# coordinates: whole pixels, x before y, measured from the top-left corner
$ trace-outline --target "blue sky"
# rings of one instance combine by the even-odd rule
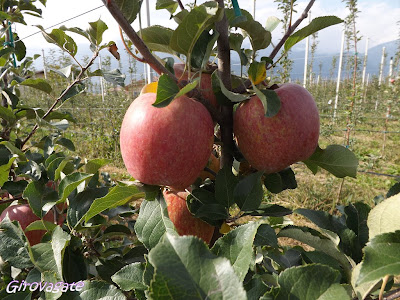
[[[357,22],[357,28],[363,38],[359,44],[359,52],[364,52],[366,37],[369,37],[369,48],[381,43],[398,39],[399,37],[400,26],[395,23],[400,21],[400,0],[358,0],[358,6],[360,13]],[[102,5],[102,0],[70,0],[66,1],[54,0],[47,0],[47,7],[43,9],[43,19],[27,17],[28,23],[34,25],[38,24],[47,27]],[[88,22],[96,21],[99,17],[109,25],[109,29],[106,33],[105,40],[116,40],[118,47],[122,48],[119,39],[117,25],[106,9],[103,7],[66,23],[65,26],[86,28]],[[324,53],[339,53],[342,25],[337,25],[319,32],[318,51]],[[325,15],[335,15],[344,19],[348,13],[344,3],[340,0],[316,0],[311,12],[312,18]],[[277,9],[277,4],[272,0],[256,0],[256,20],[264,25],[268,16],[282,17]],[[165,10],[155,11],[155,0],[150,0],[151,17],[149,22],[153,25],[157,24],[170,27],[176,26],[174,22],[169,20],[169,15]],[[42,38],[41,33],[24,40],[28,48],[38,49],[51,47]],[[18,25],[15,29],[22,38],[37,31],[36,27]],[[238,0],[240,7],[252,11],[253,0]],[[309,1],[298,0],[297,10],[298,14],[294,16],[295,20],[302,11]],[[273,40],[277,41],[282,35],[282,29],[278,27],[273,33]],[[75,37],[78,43],[85,42],[78,37]],[[137,20],[133,27],[139,28]],[[192,1],[181,0],[184,4]],[[144,24],[146,20],[144,15]]]

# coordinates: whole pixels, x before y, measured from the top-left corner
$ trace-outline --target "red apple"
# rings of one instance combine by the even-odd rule
[[[186,199],[189,193],[185,191],[176,191],[164,189],[163,194],[165,201],[166,199],[168,213],[169,217],[173,223],[179,235],[191,235],[196,236],[204,240],[209,245],[214,232],[214,227],[205,222],[200,219],[193,216],[188,209],[186,203]]]
[[[0,223],[4,219],[7,214],[11,221],[18,221],[20,224],[22,229],[25,230],[26,227],[35,221],[40,220],[33,212],[28,204],[24,204],[20,205],[13,205],[9,206],[4,210],[0,216]],[[43,236],[46,232],[45,230],[33,230],[31,231],[27,231],[25,234],[31,246],[38,244],[41,240]],[[50,222],[54,222],[54,215],[52,209],[42,218],[46,221]]]
[[[139,96],[129,107],[123,120],[120,133],[120,141],[121,153],[128,172],[136,179],[146,184],[155,185],[170,186],[179,189],[185,188],[193,183],[207,164],[212,148],[214,137],[214,127],[212,119],[206,108],[200,103],[186,96],[182,96],[172,101],[167,107],[157,108],[151,105],[155,102],[156,93],[147,93]]]
[[[212,87],[212,83],[211,74],[203,72],[201,75],[201,79],[199,88],[203,97],[207,100],[208,100],[210,104],[217,108],[219,106],[215,95],[213,92]],[[188,81],[188,74],[186,70],[185,72],[185,64],[174,64],[174,69],[175,75],[178,79],[179,81],[184,80]],[[194,71],[190,74],[193,75]]]
[[[315,102],[311,94],[301,86],[296,84],[289,83],[282,85],[275,90],[281,102],[281,108],[276,116],[269,118],[265,117],[262,102],[256,95],[249,100],[241,104],[236,111],[234,117],[234,132],[239,148],[244,156],[251,166],[258,170],[262,170],[268,173],[272,173],[280,171],[284,169],[293,163],[307,159],[311,156],[317,147],[319,134],[319,113]]]

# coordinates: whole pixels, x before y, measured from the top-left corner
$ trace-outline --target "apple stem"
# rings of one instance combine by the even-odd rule
[[[228,31],[228,20],[224,11],[224,16],[220,21],[216,23],[216,30],[220,33],[217,41],[218,57],[218,69],[220,77],[224,85],[228,90],[232,90],[231,77],[231,66],[230,49]],[[233,104],[229,105],[222,105],[221,110],[221,122],[220,122],[222,146],[221,161],[221,168],[225,166],[232,166],[233,162],[233,151],[234,147],[233,134]],[[215,0],[221,9],[224,9],[224,0]]]

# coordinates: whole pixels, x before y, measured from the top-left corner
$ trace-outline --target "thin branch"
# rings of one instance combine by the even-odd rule
[[[158,61],[152,54],[146,45],[123,15],[119,8],[116,4],[114,0],[102,0],[106,7],[122,29],[138,50],[142,55],[144,59],[151,67],[154,70],[159,74],[166,74],[177,82],[178,82],[177,78]]]
[[[139,57],[132,53],[128,46],[126,45],[125,40],[123,36],[122,29],[120,26],[119,29],[121,40],[125,48],[128,53],[129,54],[135,59],[140,62],[145,63],[145,60],[144,59]]]
[[[182,11],[183,9],[184,11],[184,7],[181,1],[182,0],[177,0],[178,3]]]
[[[275,57],[286,41],[289,37],[300,24],[303,20],[307,18],[309,10],[310,10],[315,1],[316,0],[311,0],[308,4],[307,6],[300,17],[299,18],[293,25],[288,28],[284,36],[283,37],[273,50],[269,56],[272,60]]]
[[[17,197],[13,197],[11,200],[11,198],[7,198],[0,200],[0,205],[13,202],[17,200],[23,200],[23,197],[21,196]],[[24,201],[26,201],[25,199]]]
[[[90,60],[85,67],[82,67],[80,72],[76,79],[65,89],[63,93],[59,96],[48,110],[43,116],[41,119],[45,119],[51,112],[55,110],[55,108],[57,105],[61,100],[75,85],[81,81],[84,74],[89,68],[97,57],[99,53],[98,51],[95,51],[92,58]],[[37,130],[40,127],[37,123],[22,143],[21,145],[21,149],[33,135]],[[25,151],[29,148],[26,148],[26,149],[22,151]]]
[[[400,289],[399,289],[389,292],[383,296],[383,299],[386,300],[390,300],[399,299],[400,297]]]

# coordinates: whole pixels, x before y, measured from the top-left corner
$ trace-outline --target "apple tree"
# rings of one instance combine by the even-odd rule
[[[74,117],[56,110],[64,102],[85,92],[85,82],[95,75],[123,85],[123,75],[116,71],[109,74],[91,68],[100,51],[116,51],[114,42],[104,42],[102,37],[107,25],[100,20],[89,23],[88,29],[62,27],[48,32],[41,28],[44,38],[72,57],[80,70],[73,80],[68,72],[58,72],[71,82],[59,95],[47,80],[32,78],[28,67],[34,58],[25,58],[23,43],[12,45],[8,22],[23,22],[23,10],[41,16],[33,1],[7,1],[2,4],[3,34],[1,90],[2,94],[0,156],[1,215],[0,232],[1,299],[317,299],[361,299],[378,294],[392,297],[393,276],[398,275],[400,225],[395,214],[399,207],[399,186],[395,185],[387,194],[387,198],[373,208],[360,202],[338,207],[339,215],[305,209],[292,210],[267,201],[264,190],[277,193],[298,187],[291,165],[301,160],[315,175],[321,167],[339,178],[356,176],[358,160],[350,150],[340,145],[330,145],[323,149],[318,146],[319,122],[318,110],[312,97],[301,85],[276,83],[266,75],[294,45],[309,35],[343,21],[334,16],[318,17],[301,29],[297,29],[315,1],[310,1],[298,20],[288,26],[287,31],[268,56],[259,57],[259,51],[270,46],[274,22],[263,26],[233,0],[226,6],[222,0],[197,3],[185,8],[180,0],[157,0],[156,9],[164,10],[178,23],[175,29],[155,25],[136,32],[131,25],[139,13],[142,1],[103,0],[105,5],[140,54],[136,58],[149,64],[159,75],[158,81],[145,86],[125,114],[120,133],[121,151],[127,170],[133,177],[130,181],[114,182],[101,173],[101,167],[112,162],[102,159],[86,160],[73,155],[74,143],[62,135]],[[41,90],[54,103],[47,109],[30,107],[20,103],[20,91],[23,87]],[[77,47],[72,34],[79,34],[89,41],[93,56],[85,65],[76,60]],[[286,216],[293,213],[300,214],[314,224],[313,228],[294,226]],[[247,75],[232,75],[231,68],[231,52],[236,52]],[[59,282],[70,284],[83,281],[82,289],[53,290]],[[290,238],[310,247],[284,246],[280,238]],[[25,280],[25,288],[10,290],[10,283]],[[28,288],[34,282],[46,283],[46,288]],[[35,231],[41,236],[33,242],[28,236]],[[22,221],[29,213],[33,217],[28,225]],[[244,48],[246,37],[250,40],[251,49]],[[163,60],[158,56],[160,52],[168,54]],[[29,209],[22,215],[15,211]]]

